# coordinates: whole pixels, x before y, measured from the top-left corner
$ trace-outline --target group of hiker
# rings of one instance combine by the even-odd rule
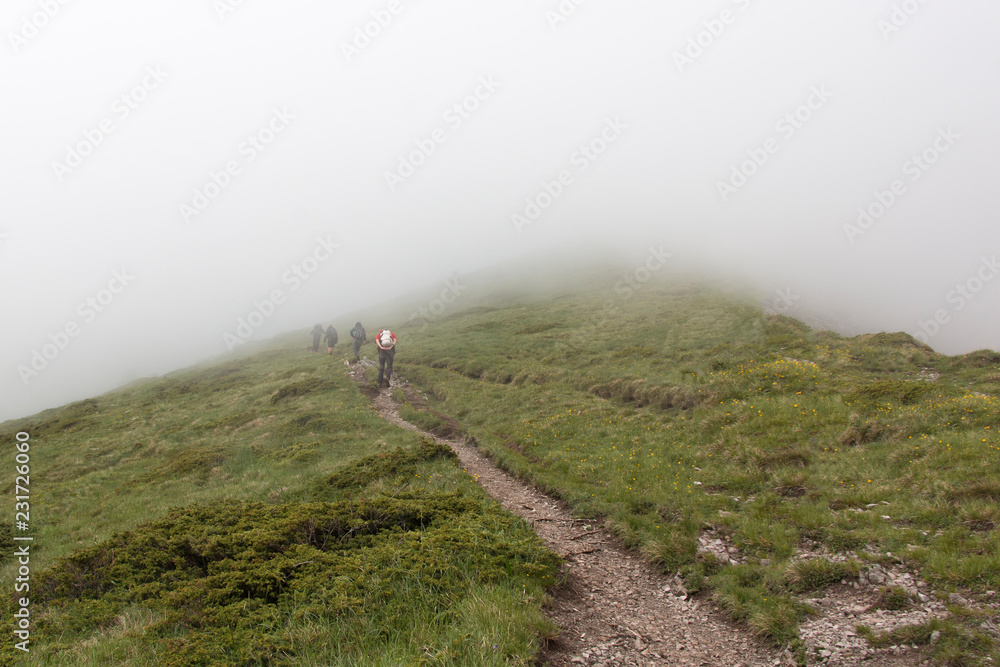
[[[312,337],[312,352],[319,352],[320,342],[324,338],[328,348],[328,354],[332,355],[333,349],[336,345],[338,341],[338,334],[335,328],[331,325],[324,331],[320,324],[316,324],[311,331]]]
[[[379,367],[377,387],[389,387],[393,364],[397,337],[393,332],[387,329],[380,329],[376,337],[376,343],[379,353]],[[319,352],[320,343],[323,339],[328,349],[328,354],[332,355],[334,347],[338,344],[338,334],[335,328],[331,325],[324,331],[321,324],[316,324],[311,331],[312,337],[312,352]],[[359,320],[349,332],[353,342],[353,353],[355,362],[360,361],[360,353],[361,347],[367,340],[367,333]]]

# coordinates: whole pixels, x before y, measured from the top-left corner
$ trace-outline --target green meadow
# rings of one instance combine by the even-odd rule
[[[663,279],[623,296],[606,281],[554,290],[545,297],[510,288],[464,296],[431,320],[360,316],[372,332],[384,320],[399,334],[396,370],[426,399],[412,405],[399,390],[403,417],[431,432],[456,431],[526,481],[568,502],[578,515],[602,520],[623,542],[777,646],[788,645],[805,661],[798,625],[813,612],[803,600],[856,575],[867,563],[894,563],[921,575],[941,598],[957,591],[975,601],[1000,588],[1000,354],[987,351],[946,358],[902,333],[845,337],[764,312],[749,300],[694,281]],[[331,356],[305,352],[302,333],[244,354],[1,425],[0,438],[9,444],[20,430],[31,434],[31,652],[28,660],[7,641],[0,648],[1,663],[43,665],[532,665],[544,640],[559,634],[542,612],[560,565],[523,522],[499,509],[457,465],[451,450],[383,421],[345,371],[346,345]],[[931,631],[942,632],[932,651],[939,664],[976,665],[1000,659],[994,639],[979,627],[993,612],[953,605],[948,618],[889,638],[866,631],[872,642],[930,643]],[[739,563],[721,562],[696,547],[708,530],[739,549]],[[12,592],[17,569],[12,530],[2,534],[2,586]],[[16,595],[3,597],[8,638]],[[896,607],[913,603],[890,589],[883,594]]]
[[[31,435],[31,652],[23,655],[9,638],[2,645],[3,664],[192,666],[197,665],[531,665],[543,639],[557,632],[540,610],[559,565],[526,524],[501,511],[458,467],[451,450],[384,422],[345,374],[343,345],[335,356],[313,354],[293,345],[210,366],[192,369],[4,425],[1,439],[11,443],[19,430]],[[3,538],[4,636],[13,637],[15,559],[10,527]],[[6,498],[14,496],[12,473]]]
[[[941,596],[957,590],[981,597],[1000,588],[1000,367],[1000,354],[985,350],[958,357],[941,356],[906,334],[879,334],[845,338],[830,331],[814,331],[787,316],[766,316],[748,301],[691,283],[652,283],[624,298],[610,290],[567,291],[551,298],[477,305],[400,332],[406,376],[425,390],[435,414],[448,416],[506,468],[570,503],[580,515],[603,518],[621,539],[669,573],[681,572],[689,590],[702,592],[767,639],[802,651],[797,626],[812,610],[800,600],[829,585],[855,579],[860,568],[871,562],[893,562],[920,574]],[[971,664],[1000,655],[978,626],[990,612],[956,609],[934,654],[946,664]],[[723,563],[697,549],[697,537],[711,528],[740,550],[739,564]],[[848,555],[847,561],[797,558],[803,552]]]

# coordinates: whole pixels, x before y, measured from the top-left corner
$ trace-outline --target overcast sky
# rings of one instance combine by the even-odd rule
[[[0,10],[0,115],[0,313],[0,419],[20,416],[223,353],[247,335],[262,339],[470,271],[523,255],[585,244],[620,248],[641,258],[649,246],[666,248],[675,260],[746,278],[774,310],[823,315],[849,333],[903,329],[950,355],[1000,344],[1000,263],[1000,124],[1000,5],[992,0],[674,0],[496,0],[385,0],[339,3],[297,0],[6,0]],[[260,326],[238,330],[240,317]]]

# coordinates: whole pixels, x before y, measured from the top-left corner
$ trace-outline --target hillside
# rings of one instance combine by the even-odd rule
[[[765,317],[756,306],[700,285],[652,283],[627,294],[568,290],[558,297],[457,311],[410,332],[402,330],[401,362],[409,379],[427,390],[435,413],[452,419],[505,467],[569,503],[580,516],[602,517],[620,538],[669,573],[679,571],[690,591],[700,591],[771,641],[794,646],[799,661],[820,659],[823,648],[806,646],[799,624],[808,625],[824,596],[854,592],[853,605],[890,614],[893,608],[927,610],[921,626],[879,623],[896,634],[863,627],[873,645],[934,645],[914,660],[933,657],[948,664],[971,664],[995,653],[995,591],[1000,585],[1000,466],[999,355],[988,350],[949,359],[903,334],[875,334],[846,339],[781,316]],[[425,425],[433,426],[434,415],[423,415]]]
[[[550,286],[549,294],[531,296],[518,289],[480,290],[423,317],[400,317],[397,369],[412,391],[392,390],[401,417],[426,430],[467,440],[515,475],[566,503],[575,516],[594,521],[705,603],[712,602],[801,664],[827,660],[837,647],[819,647],[810,637],[831,599],[855,606],[856,635],[876,646],[918,646],[892,664],[986,664],[997,659],[994,592],[1000,584],[1000,464],[999,355],[987,351],[945,358],[903,334],[878,334],[846,339],[781,316],[767,317],[749,301],[697,283],[665,278],[624,292],[609,281]],[[217,365],[193,369],[3,425],[5,443],[23,430],[31,436],[31,665],[300,665],[528,665],[557,630],[542,614],[560,574],[558,561],[523,522],[493,503],[440,444],[383,420],[346,369],[343,342],[334,357],[306,352],[303,334]],[[15,590],[14,533],[4,537],[3,585]],[[892,613],[926,611],[919,622],[891,623]],[[888,620],[880,627],[860,622],[862,606]],[[8,662],[22,657],[8,644],[2,654]],[[11,619],[16,601],[7,596],[4,619]]]
[[[382,421],[345,373],[343,345],[333,357],[308,352],[297,346],[180,373],[5,425],[2,436],[9,443],[20,430],[31,435],[30,663],[7,640],[2,648],[5,664],[78,665],[269,665],[530,664],[542,637],[555,631],[539,611],[545,584],[552,584],[556,563],[525,524],[500,511],[455,463],[452,451]],[[4,590],[13,591],[18,565],[9,527],[2,548]],[[15,595],[4,596],[5,635],[11,637]],[[14,498],[13,475],[6,497]],[[495,624],[498,614],[510,623]]]

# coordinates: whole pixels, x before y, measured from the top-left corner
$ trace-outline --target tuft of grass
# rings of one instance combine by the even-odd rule
[[[204,477],[225,461],[226,456],[225,449],[219,444],[202,444],[178,450],[170,454],[165,462],[146,473],[135,478],[136,482],[147,482],[167,478],[182,477],[188,475]]]
[[[851,415],[848,426],[838,438],[839,444],[844,447],[856,447],[883,440],[898,438],[903,434],[900,428],[884,423],[876,418],[863,419],[856,413]]]
[[[896,586],[890,587],[880,587],[877,596],[870,609],[880,609],[890,611],[899,611],[910,607],[913,603],[906,591],[900,587]]]
[[[649,560],[655,564],[663,571],[667,573],[675,572],[692,563],[696,554],[697,544],[695,538],[690,535],[678,530],[666,531],[654,540],[647,543],[643,546],[642,550]],[[704,577],[704,570],[700,574]]]
[[[892,379],[878,379],[857,387],[849,394],[849,398],[863,400],[873,403],[891,402],[903,405],[912,405],[933,392],[934,388],[927,382]]]
[[[527,326],[521,329],[518,333],[524,335],[528,335],[540,333],[554,329],[559,327],[558,323],[544,322],[541,322]]]
[[[948,498],[957,503],[963,503],[968,500],[981,500],[996,503],[1000,502],[1000,480],[989,479],[976,481],[962,487],[949,490],[948,494]]]
[[[23,427],[38,437],[67,432],[76,432],[94,424],[96,419],[100,414],[100,402],[95,399],[86,399],[68,405],[57,411],[44,411],[39,417],[43,415],[52,415],[45,419],[31,420]]]
[[[795,561],[787,568],[784,574],[784,580],[788,589],[795,593],[804,593],[818,591],[844,580],[851,580],[856,579],[859,571],[859,565],[856,561],[846,562],[832,561],[822,558]]]
[[[630,346],[617,351],[613,355],[613,357],[619,359],[626,358],[632,356],[643,358],[649,358],[656,354],[655,350],[649,347],[641,346]]]
[[[457,455],[448,447],[427,439],[423,439],[417,447],[409,450],[398,448],[390,452],[368,456],[343,467],[325,480],[317,483],[320,492],[327,487],[335,489],[362,489],[376,480],[410,474],[422,464],[438,459],[457,460]]]
[[[279,462],[289,461],[296,462],[308,462],[318,460],[322,455],[323,442],[318,441],[303,443],[295,443],[276,449],[267,452],[263,455],[266,459]]]
[[[271,397],[270,401],[272,405],[276,404],[289,398],[324,392],[334,388],[336,386],[332,381],[321,379],[316,377],[312,377],[305,380],[280,387]]]
[[[256,409],[202,423],[194,424],[192,429],[202,431],[213,430],[223,428],[237,428],[246,424],[252,421],[258,417],[258,413]]]
[[[970,667],[976,665],[993,664],[998,656],[996,641],[987,634],[956,621],[944,619],[932,619],[926,623],[897,628],[890,632],[878,633],[864,625],[855,626],[858,634],[866,639],[871,646],[879,648],[903,644],[929,647],[935,663],[952,667]],[[989,660],[981,660],[991,654]]]
[[[796,644],[801,641],[798,632],[798,622],[812,611],[808,606],[803,604],[782,589],[779,570],[747,564],[727,567],[708,579],[713,599],[731,614],[735,620],[745,623],[759,635],[777,645]]]

